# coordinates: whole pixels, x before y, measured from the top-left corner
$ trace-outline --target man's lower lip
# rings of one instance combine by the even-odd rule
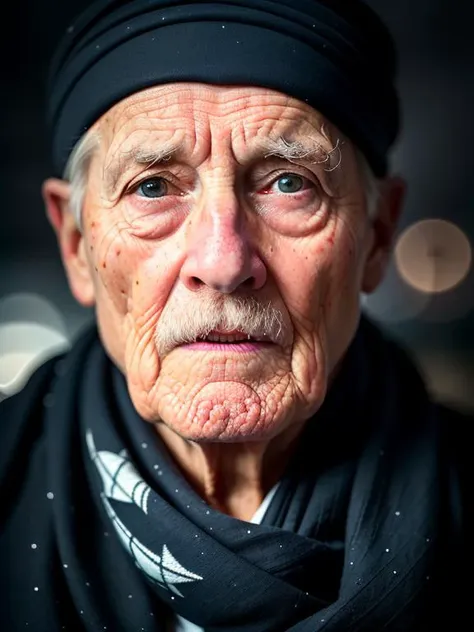
[[[262,342],[246,341],[229,343],[209,342],[201,341],[203,342],[198,342],[182,345],[181,348],[193,351],[205,351],[209,352],[214,351],[226,353],[252,353],[274,345],[272,343]]]

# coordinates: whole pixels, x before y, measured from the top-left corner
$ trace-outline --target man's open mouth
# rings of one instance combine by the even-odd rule
[[[254,337],[248,334],[240,333],[241,332],[233,333],[220,333],[212,332],[207,335],[197,339],[197,342],[208,342],[226,344],[236,344],[246,342],[261,342],[266,340],[264,338]]]

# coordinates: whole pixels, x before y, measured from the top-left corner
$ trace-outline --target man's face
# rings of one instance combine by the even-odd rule
[[[145,420],[162,421],[180,435],[191,440],[233,442],[269,439],[312,415],[322,403],[330,379],[354,334],[359,319],[359,294],[374,273],[371,268],[377,247],[376,232],[367,215],[365,187],[353,146],[330,123],[306,104],[267,89],[215,87],[195,84],[173,84],[141,92],[115,106],[94,127],[101,141],[91,163],[82,217],[83,235],[77,236],[76,261],[66,263],[74,295],[86,304],[93,294],[102,339],[108,353],[125,374],[134,405]]]

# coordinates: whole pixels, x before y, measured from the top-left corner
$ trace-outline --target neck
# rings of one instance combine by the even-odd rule
[[[296,446],[298,438],[304,425],[303,423],[293,425],[274,438],[265,442],[261,441],[236,443],[196,443],[184,439],[162,423],[156,426],[159,434],[180,468],[197,493],[212,507],[241,520],[250,520],[271,488],[278,482]]]

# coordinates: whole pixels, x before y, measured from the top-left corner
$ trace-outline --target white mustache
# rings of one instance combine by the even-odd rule
[[[206,337],[214,330],[225,331],[238,331],[251,338],[263,339],[276,344],[282,345],[288,341],[288,333],[285,329],[284,324],[285,320],[282,312],[269,303],[264,304],[251,297],[235,297],[225,296],[218,299],[207,299],[205,303],[190,302],[185,305],[175,305],[164,309],[160,318],[155,337],[155,343],[161,359],[178,346],[191,343]]]

